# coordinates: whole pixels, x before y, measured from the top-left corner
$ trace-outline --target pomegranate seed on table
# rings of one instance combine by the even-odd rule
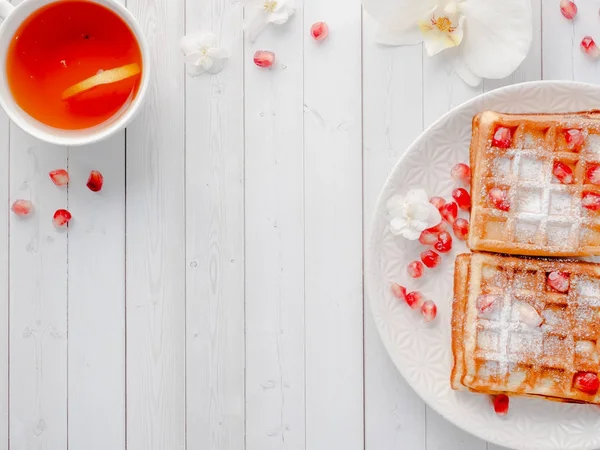
[[[570,284],[569,275],[563,272],[557,271],[553,271],[548,274],[547,279],[547,285],[558,292],[565,293],[569,290]]]
[[[505,149],[510,147],[512,140],[512,133],[510,129],[505,127],[499,127],[496,131],[492,140],[492,144],[494,147],[503,148]]]
[[[434,320],[437,314],[437,308],[436,304],[432,301],[428,300],[423,303],[421,307],[421,311],[425,320],[425,322],[430,322]]]
[[[580,46],[583,52],[588,55],[594,58],[596,58],[600,55],[600,51],[597,46],[594,40],[591,36],[585,36],[582,40]]]
[[[421,260],[425,265],[426,267],[430,268],[434,268],[438,266],[441,260],[441,257],[435,252],[431,250],[429,250],[422,252],[420,256]]]
[[[49,175],[53,183],[58,186],[64,186],[68,184],[69,180],[69,175],[67,171],[63,169],[60,169],[49,172]]]
[[[391,288],[393,294],[396,298],[400,299],[405,300],[406,296],[406,288],[396,283],[392,283]]]
[[[67,225],[70,220],[71,220],[72,216],[70,212],[64,209],[60,209],[55,212],[55,213],[53,217],[53,223],[55,227],[61,227]]]
[[[561,184],[571,184],[573,181],[573,173],[571,168],[567,165],[561,162],[555,161],[553,168],[553,173],[555,177],[559,180]]]
[[[424,298],[423,294],[421,292],[417,291],[413,291],[413,292],[408,293],[405,298],[405,299],[407,303],[412,309],[416,309],[420,307],[423,302]]]
[[[466,219],[460,218],[458,218],[452,226],[453,230],[454,233],[457,238],[461,240],[466,240],[468,236],[469,228],[469,223]]]
[[[600,381],[598,378],[597,374],[590,372],[578,372],[574,375],[573,386],[574,388],[591,395],[595,395],[600,387]]]
[[[254,53],[254,62],[258,67],[269,68],[273,66],[275,59],[275,55],[273,52],[260,50]]]
[[[454,202],[450,202],[443,205],[440,209],[440,213],[443,219],[451,225],[456,221],[458,214],[458,205]]]
[[[484,294],[478,296],[476,302],[476,306],[479,312],[484,313],[491,312],[500,301],[501,297],[491,294]]]
[[[103,175],[98,171],[92,170],[90,173],[86,186],[92,191],[95,192],[101,191],[103,184]]]
[[[452,237],[448,232],[444,231],[439,234],[437,241],[434,245],[435,250],[441,253],[446,253],[450,251],[452,247]]]
[[[11,209],[16,215],[21,216],[26,216],[30,214],[33,208],[33,206],[32,201],[19,199],[20,200],[17,200],[12,204]]]
[[[500,394],[493,397],[493,405],[495,413],[499,416],[506,416],[508,412],[509,408],[509,397],[504,394]]]
[[[438,210],[443,206],[447,203],[446,202],[444,198],[440,197],[433,197],[430,199],[430,203],[434,205]]]
[[[427,229],[420,233],[419,242],[424,245],[433,245],[437,242],[439,233],[438,232],[434,232],[428,229]]]
[[[561,0],[560,3],[560,10],[563,16],[567,19],[572,20],[575,16],[576,15],[578,10],[577,7],[573,1],[567,0]]]
[[[502,211],[509,211],[510,207],[510,204],[508,200],[508,194],[505,188],[495,187],[488,192],[488,196],[491,203],[494,207]]]
[[[419,261],[414,261],[407,265],[407,271],[410,277],[415,278],[419,278],[423,275],[424,269],[424,268],[423,264]]]
[[[328,37],[329,29],[327,23],[323,22],[318,22],[314,24],[313,24],[310,31],[311,31],[311,35],[315,40],[320,41],[324,40]]]
[[[600,210],[600,194],[592,192],[584,191],[582,198],[582,206],[592,211],[596,211]]]
[[[600,185],[600,166],[598,165],[591,165],[588,169],[586,175],[588,181],[592,184],[596,185]]]
[[[567,144],[567,148],[572,151],[578,152],[581,148],[585,142],[586,134],[582,131],[578,129],[570,129],[565,132],[565,139]]]
[[[455,164],[451,170],[451,176],[454,180],[459,181],[466,183],[470,183],[471,174],[471,170],[469,166],[463,163]]]
[[[452,196],[460,209],[466,210],[470,210],[471,206],[471,198],[469,193],[465,189],[461,188],[453,189]]]

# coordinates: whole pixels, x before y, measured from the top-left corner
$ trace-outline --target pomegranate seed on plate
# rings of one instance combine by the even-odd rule
[[[567,165],[561,162],[555,161],[553,168],[553,173],[559,181],[563,184],[571,184],[573,181],[573,173],[571,168]]]
[[[419,278],[423,275],[424,269],[424,268],[423,264],[419,261],[414,261],[407,265],[407,271],[410,277],[415,278]]]
[[[600,51],[597,46],[594,40],[591,36],[585,36],[582,40],[580,45],[582,50],[585,54],[589,55],[594,58],[598,57],[600,55]]]
[[[493,405],[495,413],[499,416],[506,416],[508,412],[509,408],[509,397],[504,394],[500,394],[493,397]]]
[[[571,20],[574,18],[578,11],[577,7],[573,1],[567,0],[561,0],[560,3],[560,10],[563,16],[568,19]]]
[[[464,210],[469,210],[471,207],[471,198],[469,193],[465,189],[461,188],[456,188],[458,189],[453,190],[452,195],[458,206],[460,208]]]
[[[434,232],[429,230],[430,229],[427,229],[420,233],[419,242],[424,245],[433,245],[437,242],[439,233]]]
[[[461,240],[466,240],[468,236],[469,228],[469,223],[466,219],[460,218],[458,218],[453,225],[453,231],[456,237]]]
[[[87,183],[87,187],[93,192],[97,192],[101,190],[103,185],[103,175],[98,171],[92,170],[90,173]]]
[[[421,260],[425,265],[425,266],[429,268],[434,268],[438,266],[441,260],[441,257],[435,252],[431,250],[429,250],[422,252],[420,256]]]
[[[582,198],[582,206],[592,211],[596,211],[600,210],[600,194],[594,193],[595,192],[584,191]]]
[[[425,322],[430,322],[434,320],[437,314],[437,308],[436,304],[432,301],[428,300],[423,303],[421,307],[421,311],[425,320]]]
[[[506,189],[498,187],[494,187],[488,192],[488,196],[490,201],[494,207],[502,211],[509,211],[510,207],[510,204],[508,200],[508,194]]]
[[[567,145],[567,149],[577,152],[581,149],[582,146],[585,142],[586,137],[586,133],[578,129],[570,129],[565,132],[565,138]]]
[[[600,166],[598,165],[591,165],[588,169],[586,174],[588,181],[592,184],[596,185],[600,185]]]
[[[21,216],[25,216],[30,214],[33,208],[33,206],[32,202],[28,200],[24,200],[20,199],[21,200],[17,200],[12,204],[11,209],[16,215]]]
[[[446,202],[444,198],[440,197],[433,197],[430,199],[430,203],[434,205],[438,210],[443,206],[447,203]]]
[[[510,129],[505,127],[499,127],[496,131],[493,138],[492,143],[493,147],[504,148],[509,148],[511,144],[512,140],[512,134]]]
[[[565,293],[569,290],[570,284],[569,275],[563,272],[557,271],[553,271],[548,274],[547,279],[547,285],[558,292]]]
[[[406,288],[396,283],[392,283],[391,288],[393,294],[396,298],[405,300],[406,296]]]
[[[420,307],[423,302],[424,298],[423,294],[418,291],[414,291],[407,294],[405,299],[407,303],[412,309],[416,309]]]
[[[479,311],[483,313],[491,312],[501,300],[501,297],[491,294],[484,294],[478,296],[476,300],[476,306]]]
[[[70,212],[64,209],[60,209],[55,212],[55,213],[53,217],[53,222],[54,226],[59,227],[61,227],[67,225],[70,220],[71,220],[72,216]]]
[[[435,250],[441,253],[446,253],[450,251],[452,247],[452,237],[448,232],[444,231],[439,234],[437,241],[434,245]]]
[[[574,375],[573,386],[574,388],[588,394],[595,395],[600,387],[600,381],[595,373],[587,372],[578,372]]]
[[[262,51],[260,50],[254,53],[254,62],[258,67],[269,68],[273,66],[275,59],[275,53],[268,51]]]
[[[67,171],[63,169],[60,169],[49,172],[49,175],[54,184],[58,186],[64,186],[68,184],[69,180],[69,176]]]
[[[320,41],[321,41],[328,37],[329,29],[327,23],[323,22],[318,22],[314,24],[313,24],[310,31],[311,31],[311,35],[315,40]]]
[[[469,166],[463,163],[455,164],[451,170],[451,177],[457,181],[461,181],[465,183],[469,183],[471,176],[471,171]]]
[[[447,231],[446,230],[447,227],[445,222],[443,221],[441,222],[435,226],[427,229],[427,231],[429,231],[433,233],[438,234],[443,231]]]
[[[451,225],[456,221],[458,214],[458,205],[454,202],[450,202],[443,205],[440,209],[440,213],[443,219]]]

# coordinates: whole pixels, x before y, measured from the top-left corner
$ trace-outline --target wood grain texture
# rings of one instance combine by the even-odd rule
[[[196,78],[186,77],[186,299],[186,365],[187,449],[235,450],[244,448],[244,190],[243,42],[241,6],[224,0],[198,1],[188,0],[186,6],[186,28],[188,34],[200,31],[211,31],[221,38],[220,45],[231,53],[224,72],[214,76],[206,75]]]
[[[10,193],[9,130],[10,125],[7,117],[0,108],[0,241],[0,371],[0,450],[8,450],[9,446],[8,438],[9,434],[9,304],[9,221]]]
[[[185,269],[184,90],[184,68],[178,42],[184,33],[184,0],[128,0],[128,8],[137,18],[149,42],[152,61],[151,84],[143,111],[127,131],[126,178],[126,296],[127,443],[128,450],[180,450],[185,448]]]
[[[299,8],[286,25],[268,27],[254,43],[247,41],[245,54],[246,192],[245,214],[246,218],[246,440],[248,450],[305,449],[305,424],[304,291],[304,229],[303,62],[303,9]],[[269,49],[276,54],[277,62],[270,71],[253,65],[253,53],[259,49]]]
[[[305,112],[305,321],[306,356],[306,448],[313,450],[340,448],[354,450],[363,448],[363,365],[362,240],[362,146],[361,5],[359,0],[305,0],[304,5],[304,29],[308,31],[314,22],[326,19],[330,28],[330,37],[319,45],[305,32],[304,72],[305,86],[304,104]]]

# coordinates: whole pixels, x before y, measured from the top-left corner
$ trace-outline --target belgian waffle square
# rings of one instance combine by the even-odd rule
[[[454,361],[450,382],[454,389],[491,394],[498,393],[542,397],[559,401],[600,403],[600,393],[587,393],[578,388],[576,381],[583,375],[597,378],[600,368],[600,265],[579,261],[549,260],[504,256],[487,253],[458,255],[455,270],[455,287],[452,316],[452,346]],[[560,292],[548,285],[548,274],[558,272],[568,279],[567,287]],[[539,323],[525,323],[519,314],[532,308]],[[496,299],[490,308],[482,309],[478,300],[481,295]]]
[[[600,194],[600,186],[592,184],[586,175],[589,169],[600,163],[600,113],[596,111],[567,114],[510,115],[487,111],[476,116],[473,121],[472,140],[470,149],[472,206],[468,245],[473,250],[535,256],[577,256],[600,255],[600,212],[582,206],[582,196]],[[499,148],[493,145],[493,136],[501,126],[511,130],[509,148]],[[572,181],[564,185],[553,173],[556,163],[562,163],[572,170]],[[503,210],[494,205],[490,197],[490,189],[499,188],[506,197],[508,210]],[[583,145],[574,149],[568,144],[567,133],[578,130],[586,137]]]

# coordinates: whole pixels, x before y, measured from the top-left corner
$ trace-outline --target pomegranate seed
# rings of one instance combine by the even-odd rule
[[[310,31],[311,31],[311,35],[315,40],[320,41],[324,40],[328,37],[329,29],[327,23],[323,22],[318,22],[314,24],[313,24]]]
[[[501,300],[502,297],[496,295],[490,294],[486,294],[484,295],[480,295],[477,297],[476,304],[478,310],[482,313],[487,313],[492,311]]]
[[[510,204],[507,197],[508,197],[507,190],[503,188],[495,187],[488,192],[488,196],[490,201],[494,207],[502,211],[509,211],[510,207]]]
[[[406,288],[396,283],[392,283],[391,288],[393,294],[396,298],[405,300],[406,296]]]
[[[98,171],[92,170],[90,173],[87,183],[87,187],[93,192],[97,192],[101,190],[103,185],[103,175]]]
[[[407,267],[407,271],[410,277],[415,278],[419,278],[423,275],[424,269],[424,268],[423,264],[419,261],[412,261]]]
[[[440,208],[440,213],[443,219],[451,225],[456,221],[458,214],[458,206],[455,202],[451,202],[444,205]]]
[[[67,225],[70,220],[71,220],[72,216],[70,212],[64,209],[60,209],[55,212],[55,213],[53,217],[53,223],[55,227],[61,227]]]
[[[273,66],[275,59],[275,53],[268,51],[262,51],[260,50],[254,53],[254,62],[258,67],[269,68]]]
[[[420,233],[419,242],[424,245],[433,245],[437,242],[439,233],[433,232],[428,229],[427,229]]]
[[[49,175],[54,184],[58,186],[64,186],[68,184],[69,180],[69,176],[67,171],[63,169],[60,169],[49,172]]]
[[[446,253],[450,251],[452,247],[452,237],[448,232],[444,231],[439,234],[437,242],[434,245],[435,250],[441,253]]]
[[[430,322],[434,320],[437,314],[437,308],[436,304],[432,301],[431,300],[427,300],[422,304],[421,309],[425,322]]]
[[[26,216],[30,214],[33,208],[33,205],[31,201],[27,200],[17,200],[12,204],[11,209],[16,215],[21,216]]]
[[[442,221],[437,225],[433,227],[427,229],[427,231],[429,231],[433,233],[438,234],[443,231],[446,231],[446,223]]]
[[[416,309],[420,307],[423,302],[424,298],[423,294],[422,293],[418,291],[414,291],[407,294],[405,299],[407,303],[412,309]]]
[[[469,228],[469,223],[466,219],[460,218],[458,218],[453,225],[453,231],[456,237],[461,240],[466,240],[468,236]]]
[[[569,275],[563,272],[557,271],[553,271],[548,274],[547,279],[547,285],[558,292],[565,293],[569,290],[570,284]]]
[[[600,185],[600,166],[598,165],[591,165],[588,169],[586,174],[587,178],[591,184],[598,185]]]
[[[582,146],[585,142],[586,137],[586,133],[578,129],[570,129],[565,132],[565,137],[568,149],[577,152],[581,149]]]
[[[592,211],[596,211],[600,210],[600,194],[594,193],[595,192],[584,191],[582,199],[582,206]]]
[[[500,148],[509,148],[511,144],[512,138],[512,134],[510,129],[505,127],[499,127],[495,133],[492,142],[492,146]]]
[[[560,3],[560,10],[563,16],[567,19],[571,20],[574,18],[577,13],[577,7],[574,2],[573,2],[569,0],[561,0]]]
[[[597,46],[594,40],[591,36],[585,36],[582,40],[580,45],[582,50],[585,54],[589,55],[594,58],[598,57],[600,55],[600,51]]]
[[[430,203],[434,205],[438,210],[443,206],[447,203],[446,202],[444,198],[440,197],[433,197],[430,199]]]
[[[577,372],[574,376],[573,384],[574,388],[588,394],[595,395],[600,387],[600,381],[595,373],[587,372]]]
[[[471,170],[469,166],[463,163],[455,164],[451,170],[451,176],[454,180],[459,181],[466,183],[470,183],[471,174]]]
[[[509,408],[509,397],[504,394],[500,394],[493,397],[493,405],[495,413],[499,416],[506,416],[508,412]]]
[[[434,268],[440,264],[441,258],[437,253],[431,250],[429,250],[422,252],[420,256],[421,260],[425,265],[426,267],[430,268]]]
[[[471,198],[469,193],[465,189],[461,188],[456,188],[458,189],[453,190],[452,195],[458,206],[460,208],[464,210],[469,210],[471,207]]]
[[[563,184],[571,184],[573,181],[573,173],[571,168],[567,165],[561,162],[555,161],[553,168],[553,173],[559,181]]]

